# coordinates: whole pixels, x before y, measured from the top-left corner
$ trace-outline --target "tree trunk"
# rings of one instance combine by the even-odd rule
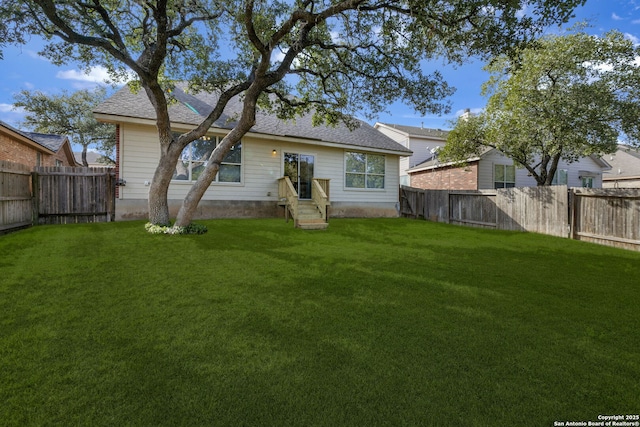
[[[87,154],[87,145],[83,144],[83,150],[82,148],[81,158],[83,166],[88,167]]]
[[[235,144],[239,142],[255,123],[256,116],[257,100],[258,96],[263,89],[258,85],[254,85],[251,90],[246,91],[242,113],[238,123],[231,132],[224,137],[218,146],[212,152],[207,165],[205,169],[192,186],[184,199],[179,211],[175,224],[176,227],[184,227],[190,224],[197,207],[202,197],[220,169],[220,165],[225,156]]]
[[[222,161],[232,146],[236,144],[246,132],[234,129],[231,133],[227,135],[213,151],[210,157],[207,165],[196,181],[191,187],[184,199],[180,208],[175,224],[176,227],[184,227],[190,224],[194,214],[201,199],[218,172]]]
[[[172,147],[166,150],[161,143],[161,156],[149,189],[148,201],[149,217],[149,221],[153,224],[166,226],[170,225],[170,218],[168,204],[168,189],[174,173],[181,150],[176,147]]]

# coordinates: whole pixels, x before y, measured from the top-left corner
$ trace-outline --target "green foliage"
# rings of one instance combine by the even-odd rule
[[[60,425],[103,426],[125,425],[320,426],[552,426],[554,420],[595,420],[598,414],[637,414],[640,383],[639,253],[531,233],[504,232],[401,219],[348,220],[335,218],[325,233],[303,232],[280,220],[206,220],[207,236],[171,238],[146,234],[140,222],[40,226],[0,237],[0,368],[0,420],[7,426]]]
[[[96,120],[92,112],[95,107],[106,99],[107,93],[105,88],[99,87],[94,90],[80,90],[70,94],[65,91],[57,95],[49,95],[40,91],[31,92],[24,89],[14,96],[14,106],[23,108],[27,113],[22,125],[27,128],[38,132],[64,135],[69,137],[73,143],[81,145],[83,149],[83,157],[89,147],[96,148],[109,163],[114,163],[115,137],[115,126],[111,124],[101,123]]]
[[[187,235],[191,234],[200,235],[207,233],[208,229],[205,225],[198,224],[192,223],[188,225],[183,227],[179,226],[173,226],[169,225],[165,226],[149,223],[145,223],[145,230],[151,234],[158,234],[181,235]]]
[[[490,96],[485,111],[475,117],[458,119],[442,154],[446,158],[460,160],[489,147],[498,149],[528,170],[536,179],[539,185],[550,185],[560,159],[573,163],[582,157],[613,152],[621,139],[632,145],[640,144],[640,88],[640,49],[618,32],[610,32],[600,38],[580,32],[561,36],[548,36],[519,51],[516,57],[500,56],[486,67],[493,75],[483,87],[484,94]]]

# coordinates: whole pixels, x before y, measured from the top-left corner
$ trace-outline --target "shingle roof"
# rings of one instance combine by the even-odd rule
[[[605,174],[605,178],[611,178],[629,176],[636,176],[640,175],[640,152],[638,148],[625,145],[618,145],[616,153],[610,156],[605,156],[607,163],[611,164],[611,169]]]
[[[27,132],[23,131],[22,133],[26,135],[31,139],[41,145],[55,152],[59,150],[67,139],[67,137],[65,136],[50,134],[45,134],[33,132]]]
[[[427,137],[438,138],[446,139],[449,132],[445,130],[403,125],[397,124],[381,123],[381,124],[390,128],[394,128],[411,136]]]
[[[33,132],[22,131],[0,120],[0,125],[24,137],[41,146],[54,152],[57,152],[62,146],[67,139],[67,137],[58,135],[49,134],[45,134]]]
[[[287,137],[293,137],[363,148],[370,148],[404,153],[408,155],[412,152],[380,132],[365,122],[357,120],[359,126],[351,132],[343,123],[333,127],[324,125],[312,126],[312,114],[305,115],[289,121],[282,120],[272,115],[262,111],[257,111],[256,123],[250,132],[255,133]],[[153,108],[144,91],[133,93],[126,86],[94,109],[94,113],[113,116],[155,120],[156,116]],[[182,86],[177,86],[172,93],[178,102],[171,104],[169,110],[171,121],[177,124],[198,125],[214,107],[217,95],[202,92],[194,94],[186,93]],[[241,110],[242,104],[238,97],[234,97],[228,104],[219,120],[212,126],[222,129],[232,129]]]

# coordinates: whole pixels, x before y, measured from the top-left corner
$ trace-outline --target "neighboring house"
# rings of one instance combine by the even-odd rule
[[[408,157],[404,157],[400,159],[400,185],[410,185],[409,170],[429,159],[436,153],[439,148],[445,145],[448,132],[438,129],[393,124],[377,123],[374,126],[376,129],[408,149],[412,150],[413,154]]]
[[[106,159],[101,154],[91,151],[87,151],[86,155],[88,167],[113,167],[113,165]],[[75,161],[80,165],[82,165],[82,152],[74,152]]]
[[[0,122],[0,160],[4,160],[31,166],[76,166],[76,164],[69,140],[64,136],[21,131],[1,121]]]
[[[604,174],[603,179],[603,188],[640,188],[640,150],[626,145],[619,145],[616,152],[610,155],[605,156],[606,161],[611,165],[611,169]]]
[[[417,188],[432,189],[471,190],[519,187],[530,187],[538,185],[535,180],[525,168],[515,166],[514,162],[496,149],[487,149],[479,156],[467,159],[463,166],[456,163],[439,161],[437,153],[429,159],[409,170],[410,180],[410,185]],[[603,172],[607,171],[610,167],[603,159],[596,156],[588,156],[570,164],[560,161],[553,184],[564,185],[571,187],[584,187],[601,188]]]
[[[310,115],[290,121],[280,120],[273,116],[258,111],[256,125],[227,156],[216,178],[200,202],[196,218],[228,217],[267,217],[282,216],[284,212],[279,186],[280,178],[286,175],[290,177],[301,201],[311,199],[312,178],[329,179],[330,217],[352,217],[397,216],[400,157],[411,155],[411,151],[364,123],[351,132],[344,126],[313,126]],[[131,93],[126,86],[93,110],[97,120],[116,124],[116,174],[123,186],[119,186],[116,204],[116,219],[134,219],[148,217],[148,189],[160,157],[160,148],[153,109],[144,92]],[[174,218],[184,197],[197,177],[213,147],[232,127],[242,104],[235,97],[225,110],[224,114],[211,128],[207,136],[189,145],[178,162],[168,193],[170,213]],[[171,94],[178,100],[169,107],[173,128],[177,131],[186,131],[199,124],[211,110],[216,97],[208,93],[188,94],[180,85]]]

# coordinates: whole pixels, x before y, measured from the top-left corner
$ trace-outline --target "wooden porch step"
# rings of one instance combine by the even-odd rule
[[[297,223],[296,227],[301,229],[310,230],[326,229],[328,227],[328,223],[321,219],[300,219]]]

